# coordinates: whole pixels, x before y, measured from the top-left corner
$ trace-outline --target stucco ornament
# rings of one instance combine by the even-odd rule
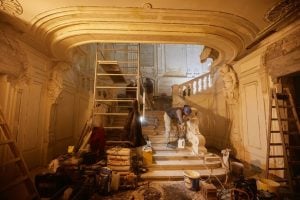
[[[225,98],[228,104],[236,104],[238,99],[238,83],[236,74],[230,65],[226,64],[222,66],[219,71],[224,83],[224,87],[223,89]]]
[[[70,69],[70,65],[64,62],[58,62],[52,69],[50,73],[50,75],[48,87],[48,95],[53,102],[55,102],[55,101],[61,92],[63,88],[63,76],[64,72]]]
[[[7,13],[14,15],[21,15],[23,13],[23,9],[20,3],[16,0],[0,0],[0,10],[2,10]]]

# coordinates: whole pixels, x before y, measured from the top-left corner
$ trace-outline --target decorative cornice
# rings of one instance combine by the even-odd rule
[[[221,54],[220,58],[225,62],[230,62],[251,42],[259,30],[255,25],[244,18],[230,13],[202,10],[177,10],[134,8],[81,7],[65,7],[42,13],[34,18],[32,25],[31,32],[35,38],[45,44],[45,49],[49,49],[55,57],[61,60],[65,60],[68,52],[72,47],[88,43],[99,42],[114,42],[165,43],[178,43],[201,44],[211,47]]]

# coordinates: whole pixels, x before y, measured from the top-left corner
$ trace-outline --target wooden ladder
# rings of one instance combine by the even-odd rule
[[[2,155],[6,153],[11,155],[9,159],[0,162],[0,169],[3,173],[6,169],[11,169],[15,167],[14,178],[5,184],[0,186],[0,200],[4,196],[5,199],[12,195],[15,195],[16,191],[14,190],[23,183],[23,189],[24,187],[29,194],[25,197],[24,193],[24,199],[39,199],[39,196],[33,182],[30,177],[29,171],[27,167],[23,157],[17,146],[15,141],[12,139],[12,135],[9,128],[2,111],[0,106],[0,146],[5,147],[0,149],[0,153],[4,153]],[[2,157],[7,157],[6,155]]]
[[[300,148],[300,144],[292,140],[296,137],[300,138],[300,126],[298,117],[296,111],[292,96],[288,88],[284,88],[282,92],[278,93],[274,88],[270,94],[269,115],[269,123],[267,141],[267,150],[266,173],[266,177],[269,178],[271,173],[269,172],[283,171],[284,177],[283,179],[275,180],[281,183],[282,186],[287,186],[291,193],[294,193],[296,187],[299,187],[300,175],[296,173],[295,169],[299,169],[300,165],[300,161],[299,156],[297,159],[297,151],[299,154]],[[270,161],[278,158],[278,161],[283,161],[283,166],[277,167],[270,166]],[[277,151],[282,148],[282,153],[278,153],[274,152],[277,147]],[[278,124],[277,128],[275,125],[276,121]]]

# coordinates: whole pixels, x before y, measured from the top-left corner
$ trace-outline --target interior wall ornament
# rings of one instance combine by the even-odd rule
[[[267,47],[266,51],[263,58],[266,69],[273,79],[277,77],[283,76],[300,70],[300,65],[298,61],[300,58],[300,30],[299,28],[293,32],[282,39],[275,42]],[[282,70],[283,65],[285,68],[285,70]]]
[[[20,3],[16,0],[0,0],[0,9],[7,13],[14,15],[21,15],[23,12],[23,8]]]
[[[52,103],[54,103],[61,92],[63,88],[63,78],[64,72],[70,69],[70,64],[69,64],[65,62],[58,62],[52,69],[50,73],[50,75],[48,87],[48,95]]]
[[[209,58],[212,58],[213,60],[217,59],[219,55],[218,51],[215,50],[215,49],[205,46],[203,49],[203,50],[200,55],[200,62],[202,63],[207,62],[205,61]]]
[[[31,80],[29,72],[30,70],[30,63],[29,63],[27,55],[25,51],[17,40],[10,36],[6,31],[2,30],[0,30],[0,55],[2,56],[0,69],[1,73],[3,73],[9,75],[11,83],[12,83],[17,87],[21,89],[25,86],[29,84]]]
[[[281,0],[270,9],[265,15],[265,17],[266,21],[271,22],[275,22],[294,10],[299,9],[300,3],[300,1],[298,0]]]
[[[222,66],[219,71],[224,83],[224,87],[223,90],[225,98],[228,104],[236,104],[238,100],[238,83],[237,76],[235,72],[231,66],[227,64],[226,64]]]
[[[146,4],[143,4],[143,8],[147,9],[151,9],[152,8],[152,4],[148,3],[144,3]]]

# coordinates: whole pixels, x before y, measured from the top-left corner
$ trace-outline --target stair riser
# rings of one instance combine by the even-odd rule
[[[190,160],[199,160],[199,157],[193,156],[157,156],[153,155],[153,159],[154,161],[163,160],[185,160],[183,161]]]
[[[142,174],[141,178],[145,180],[152,181],[184,181],[184,177],[183,175],[181,176],[143,176]],[[210,177],[210,180],[213,182],[221,181],[222,182],[224,181],[226,176],[224,175],[220,175],[216,177],[218,177],[218,181],[215,177]],[[209,177],[207,176],[201,176],[201,179],[205,179],[204,180]]]
[[[210,164],[209,166],[203,165],[202,166],[200,165],[169,165],[170,166],[162,165],[156,165],[154,164],[150,166],[149,165],[148,169],[153,170],[171,170],[201,170],[209,168],[212,169],[216,169],[221,167],[221,164]]]

